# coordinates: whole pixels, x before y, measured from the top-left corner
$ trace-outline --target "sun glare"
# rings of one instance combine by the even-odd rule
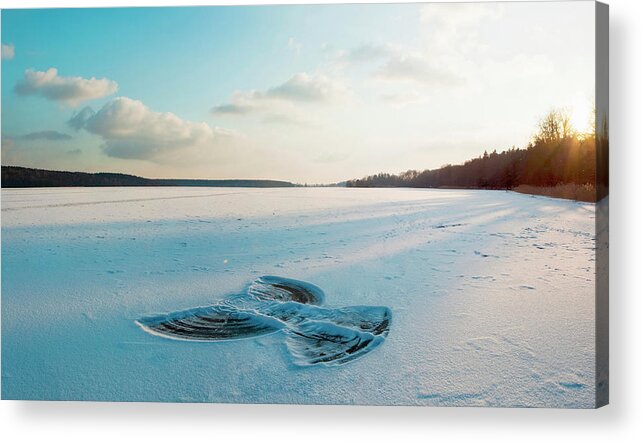
[[[592,119],[594,118],[593,113],[593,103],[589,100],[579,100],[572,105],[569,110],[572,125],[575,130],[581,133],[588,133],[593,129]]]

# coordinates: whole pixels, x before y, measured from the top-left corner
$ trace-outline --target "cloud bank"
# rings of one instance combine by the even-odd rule
[[[39,95],[49,100],[67,104],[65,105],[76,106],[81,103],[90,100],[104,97],[113,94],[118,90],[118,86],[116,82],[105,78],[98,79],[94,77],[87,79],[80,77],[65,77],[59,76],[56,68],[51,68],[45,71],[35,71],[30,69],[25,71],[23,79],[17,83],[14,90],[19,95],[23,96],[34,95]]]
[[[297,108],[301,105],[320,104],[328,103],[339,99],[348,93],[347,88],[339,82],[321,74],[297,73],[285,82],[281,84],[263,91],[237,91],[233,94],[230,102],[213,107],[210,111],[216,115],[234,115],[261,114],[265,117],[265,122],[298,122],[300,115]]]
[[[68,122],[70,126],[76,129],[84,129],[91,133],[98,135],[104,140],[103,151],[109,156],[117,158],[147,160],[163,164],[188,161],[198,162],[204,159],[215,159],[218,153],[238,143],[240,136],[231,131],[211,127],[203,122],[199,123],[184,120],[171,113],[152,112],[143,102],[125,97],[118,97],[105,104],[97,113],[87,106]]]
[[[438,63],[435,57],[425,51],[408,48],[388,43],[383,45],[365,44],[346,51],[340,51],[336,56],[335,60],[341,67],[348,67],[362,65],[372,65],[371,78],[376,80],[397,81],[409,81],[427,85],[452,86],[460,85],[464,80],[445,64]]]

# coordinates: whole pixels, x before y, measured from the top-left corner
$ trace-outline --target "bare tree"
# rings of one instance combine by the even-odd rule
[[[539,131],[534,138],[536,144],[541,143],[545,144],[553,142],[557,142],[568,139],[573,137],[575,132],[571,124],[571,119],[568,111],[561,109],[552,109],[545,117],[540,120],[538,127]]]

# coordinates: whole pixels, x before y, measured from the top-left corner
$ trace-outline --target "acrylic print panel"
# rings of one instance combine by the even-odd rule
[[[608,19],[606,6],[588,1],[573,2],[388,4],[86,9],[3,9],[2,15],[2,398],[23,400],[136,401],[590,408],[608,403]]]

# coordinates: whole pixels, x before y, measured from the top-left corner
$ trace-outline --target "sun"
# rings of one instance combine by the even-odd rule
[[[572,127],[579,133],[589,133],[593,130],[594,110],[593,112],[594,106],[592,101],[588,99],[581,100],[577,100],[569,109],[571,122]]]

